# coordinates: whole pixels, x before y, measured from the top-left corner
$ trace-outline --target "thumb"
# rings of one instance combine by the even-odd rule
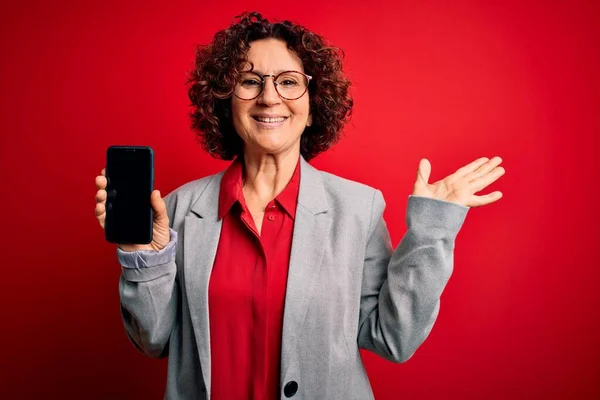
[[[160,222],[164,220],[168,220],[166,205],[165,201],[162,198],[159,190],[154,190],[151,195],[151,203],[155,214],[154,221]]]
[[[421,159],[419,164],[417,176],[417,183],[421,183],[428,184],[431,172],[431,165],[429,161],[427,159],[423,158],[424,159]]]

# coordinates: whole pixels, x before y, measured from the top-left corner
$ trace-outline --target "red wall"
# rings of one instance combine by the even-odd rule
[[[119,267],[113,246],[105,242],[94,217],[94,178],[103,166],[106,147],[112,144],[146,144],[154,147],[156,155],[156,185],[164,194],[190,180],[219,171],[228,164],[211,159],[196,145],[188,126],[185,74],[192,62],[194,44],[206,42],[243,10],[261,10],[268,18],[290,18],[324,35],[347,52],[346,70],[353,80],[356,105],[353,119],[341,144],[313,162],[316,167],[381,188],[388,202],[386,217],[395,245],[405,232],[405,209],[421,156],[432,162],[432,183],[478,157],[500,155],[507,174],[482,193],[500,189],[505,196],[496,204],[471,209],[455,245],[455,272],[443,295],[441,313],[431,335],[410,361],[399,366],[364,352],[365,361],[377,400],[444,398],[458,399],[599,398],[599,344],[598,177],[600,65],[599,3],[553,2],[523,5],[519,2],[406,2],[354,1],[345,5],[316,0],[297,2],[128,2],[114,1],[2,2],[0,10],[0,189],[2,265],[1,398],[158,399],[163,395],[167,361],[145,358],[128,342],[120,320],[118,292]]]

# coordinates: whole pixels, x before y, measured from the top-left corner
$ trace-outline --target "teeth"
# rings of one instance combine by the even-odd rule
[[[285,119],[284,117],[270,118],[259,117],[255,117],[258,121],[262,122],[273,123],[279,122],[283,122]]]

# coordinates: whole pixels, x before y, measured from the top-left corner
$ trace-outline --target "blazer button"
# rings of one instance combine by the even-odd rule
[[[298,389],[298,385],[297,382],[293,381],[290,381],[285,385],[284,390],[284,395],[289,398],[295,395]]]

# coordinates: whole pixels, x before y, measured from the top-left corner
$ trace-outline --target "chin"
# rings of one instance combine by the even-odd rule
[[[261,145],[259,148],[261,153],[268,154],[277,154],[282,152],[287,149],[286,148],[285,146],[281,145],[280,146],[276,145]]]
[[[289,151],[294,145],[288,142],[272,141],[260,141],[253,146],[255,151],[265,154],[278,154]]]

